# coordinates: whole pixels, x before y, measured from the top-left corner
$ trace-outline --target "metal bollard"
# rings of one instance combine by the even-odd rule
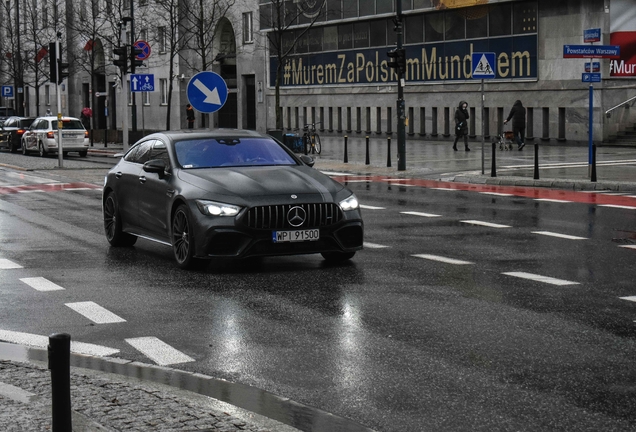
[[[348,148],[347,144],[348,140],[348,136],[345,135],[344,138],[344,158],[343,162],[346,163],[348,163]]]
[[[391,167],[392,166],[391,161],[391,137],[387,137],[388,144],[387,159],[387,167]]]
[[[597,181],[596,160],[596,146],[594,143],[592,146],[592,155],[591,176],[591,182],[595,182]]]
[[[533,178],[536,180],[540,179],[539,178],[539,167],[538,144],[534,143],[534,174]]]
[[[366,155],[365,164],[368,165],[370,164],[370,160],[369,145],[369,136],[366,136]]]
[[[492,148],[491,167],[491,177],[497,177],[496,170],[496,143],[493,142],[492,144]]]
[[[48,367],[51,371],[52,407],[52,432],[65,432],[72,431],[71,410],[70,379],[70,349],[71,335],[63,333],[49,335],[48,358]]]

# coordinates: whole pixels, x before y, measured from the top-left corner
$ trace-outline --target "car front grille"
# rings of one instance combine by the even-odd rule
[[[278,205],[253,207],[249,209],[244,220],[248,227],[255,229],[266,229],[270,230],[279,229],[303,229],[327,226],[335,224],[342,220],[343,215],[339,206],[333,203],[318,203],[316,204]],[[296,215],[296,208],[301,208],[304,212],[304,222],[296,226],[291,224],[289,220],[290,210],[294,209],[294,215]],[[299,211],[302,216],[303,212]]]

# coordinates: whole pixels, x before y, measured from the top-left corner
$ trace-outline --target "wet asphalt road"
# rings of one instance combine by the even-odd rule
[[[142,240],[130,249],[110,249],[102,233],[100,189],[0,194],[0,257],[22,264],[22,269],[0,271],[0,330],[46,335],[61,331],[70,333],[74,340],[120,349],[116,357],[152,362],[124,340],[141,337],[156,337],[194,360],[171,366],[248,384],[338,414],[380,431],[427,430],[633,430],[636,424],[635,303],[620,297],[636,296],[634,249],[620,247],[635,245],[636,210],[570,202],[550,202],[518,197],[489,195],[473,191],[442,190],[355,178],[349,184],[364,205],[366,247],[349,265],[327,266],[319,256],[284,257],[237,263],[217,261],[201,272],[178,271],[167,248]],[[65,305],[92,300],[126,321],[106,324],[92,322]],[[17,172],[0,168],[0,185],[34,183],[46,177],[66,182],[69,172]],[[41,276],[65,289],[41,293],[19,279]],[[74,179],[99,182],[101,168],[73,172]],[[520,278],[519,273],[555,278],[563,285]]]

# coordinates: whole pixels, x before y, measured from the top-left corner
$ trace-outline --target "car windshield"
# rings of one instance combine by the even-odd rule
[[[175,142],[175,150],[179,164],[185,169],[227,167],[286,165],[296,165],[296,161],[278,144],[273,140],[265,138],[206,138],[204,139],[192,139]]]
[[[84,129],[84,128],[80,120],[63,120],[62,123],[62,129]],[[51,124],[53,130],[57,130],[58,129],[57,125],[58,121],[52,121]]]

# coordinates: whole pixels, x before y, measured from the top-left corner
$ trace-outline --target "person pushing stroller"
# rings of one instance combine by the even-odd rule
[[[521,151],[525,145],[524,141],[524,137],[526,124],[526,108],[522,104],[521,100],[516,100],[506,120],[504,120],[504,124],[505,124],[512,119],[512,127],[514,136],[516,141],[518,145],[518,150]]]

